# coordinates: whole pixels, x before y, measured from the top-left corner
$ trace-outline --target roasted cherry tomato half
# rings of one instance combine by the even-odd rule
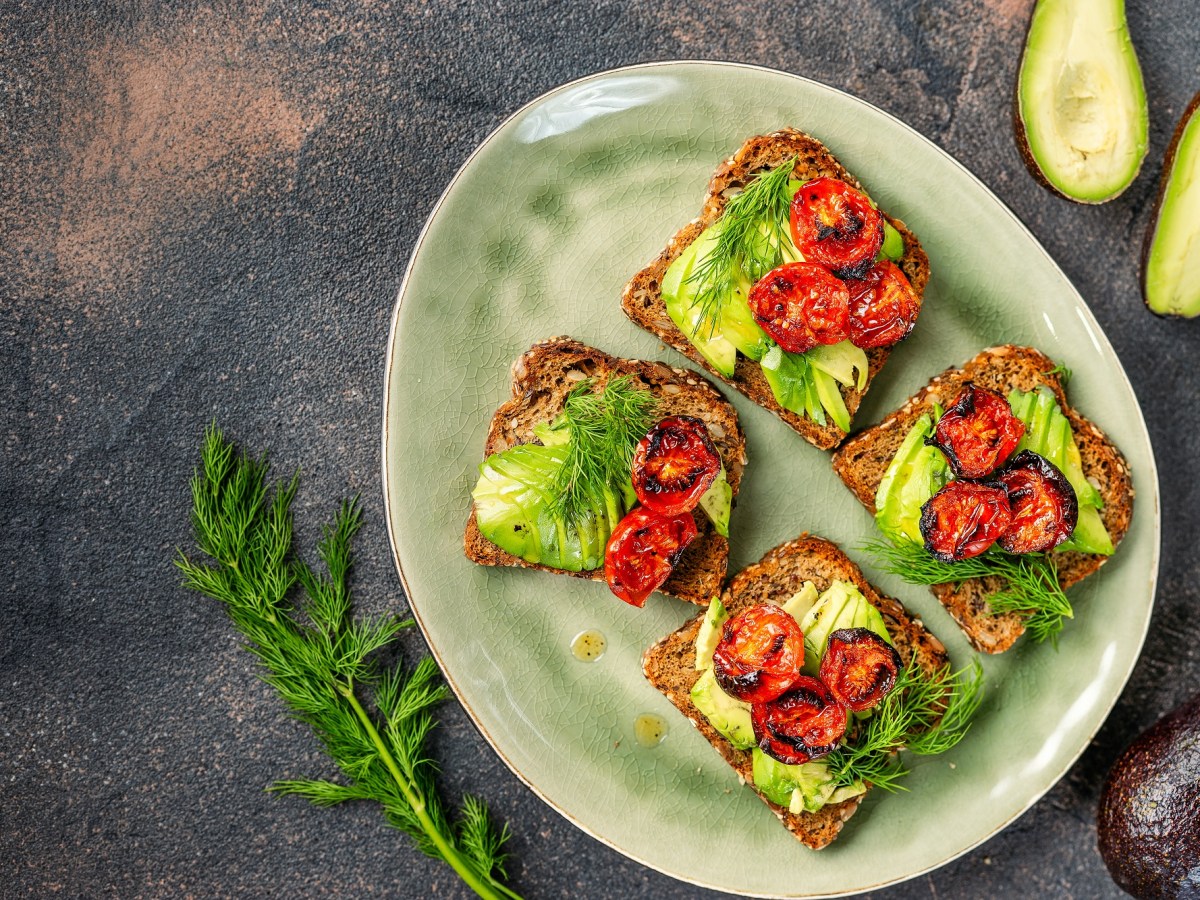
[[[759,325],[787,352],[803,353],[819,345],[830,345],[845,340],[848,334],[850,296],[845,283],[820,266],[811,263],[795,262],[782,265],[770,271],[751,288],[748,298],[749,307]]]
[[[998,543],[1005,551],[1015,554],[1049,551],[1069,538],[1075,528],[1078,517],[1078,503],[1075,491],[1062,472],[1050,461],[1032,451],[1022,451],[1014,456],[995,480],[1006,488],[1013,515],[1010,525],[998,539]]]
[[[722,690],[736,699],[751,703],[760,703],[775,699],[788,690],[799,679],[805,653],[803,633],[795,619],[779,606],[765,604],[748,608],[725,623],[713,656],[715,677]]]
[[[664,419],[654,426],[636,447],[632,465],[633,485],[640,504],[667,517],[693,510],[720,473],[722,460],[702,420],[688,416],[677,416]]]
[[[978,479],[991,474],[1013,453],[1025,432],[1024,423],[1014,415],[1007,399],[997,392],[981,388],[968,381],[937,423],[933,437],[926,442],[943,450],[955,475],[960,478]]]
[[[826,651],[820,665],[820,679],[828,688],[838,702],[854,711],[864,711],[877,705],[894,687],[902,662],[896,650],[875,632],[865,628],[837,629],[830,635]]]
[[[791,232],[796,246],[806,260],[827,267],[841,278],[860,278],[871,268],[884,242],[884,226],[882,214],[872,206],[866,195],[842,181],[831,178],[818,178],[804,184],[794,196],[790,209]]]
[[[666,581],[686,548],[697,535],[697,528],[690,512],[670,517],[660,515],[643,507],[636,507],[624,516],[613,531],[606,546],[605,559],[605,577],[610,589],[617,597],[634,606],[642,607],[649,595]]]
[[[890,261],[884,261],[872,267],[861,280],[847,282],[850,298],[848,335],[853,344],[861,349],[870,349],[894,345],[905,338],[913,328],[921,308],[921,300],[901,270]]]
[[[996,484],[983,484],[964,481],[951,481],[923,505],[919,526],[926,548],[931,555],[944,562],[953,562],[976,556],[986,551],[1008,528],[1012,520],[1012,513],[1005,488]]]
[[[827,686],[815,678],[801,675],[790,691],[770,702],[752,704],[751,717],[754,734],[759,747],[766,754],[785,764],[798,765],[827,754],[837,747],[847,728],[847,711],[835,698]]]

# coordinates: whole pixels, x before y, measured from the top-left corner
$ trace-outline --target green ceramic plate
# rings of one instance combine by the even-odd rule
[[[666,63],[603,73],[559,88],[521,109],[485,141],[453,179],[418,241],[396,307],[388,356],[383,442],[385,495],[395,557],[415,615],[454,690],[486,738],[516,774],[558,811],[601,841],[658,870],[697,884],[753,895],[799,897],[853,893],[910,878],[971,849],[1021,814],[1069,768],[1108,714],[1135,663],[1150,617],[1157,568],[1159,508],[1153,456],[1136,398],[1114,352],[1078,293],[1021,223],[970,173],[914,130],[858,99],[804,79],[758,68],[714,63]],[[832,847],[816,854],[798,844],[674,708],[642,679],[639,660],[644,649],[696,611],[658,594],[640,611],[615,600],[601,584],[532,571],[479,568],[463,558],[462,533],[489,418],[509,394],[509,365],[535,340],[564,333],[619,355],[690,364],[624,319],[618,303],[623,286],[698,209],[710,172],[747,137],[785,124],[822,138],[888,212],[905,220],[922,239],[934,271],[920,323],[877,379],[857,422],[875,422],[934,374],[997,342],[1031,343],[1072,369],[1071,400],[1115,439],[1132,465],[1138,498],[1133,524],[1114,561],[1072,592],[1077,612],[1057,648],[1025,645],[985,663],[990,696],[969,739],[948,755],[917,763],[903,795],[872,794]],[[872,520],[833,474],[828,458],[763,410],[728,389],[745,426],[750,460],[732,525],[731,572],[806,529],[853,548],[872,534]],[[970,655],[957,627],[930,595],[864,566],[869,577],[918,612],[962,664]],[[609,647],[599,662],[580,663],[569,650],[573,636],[589,628],[603,631]],[[642,713],[660,714],[671,726],[664,743],[648,750],[634,740],[634,720]]]

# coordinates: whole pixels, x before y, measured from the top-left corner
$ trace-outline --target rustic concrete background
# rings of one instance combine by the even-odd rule
[[[1129,0],[1129,15],[1151,99],[1151,153],[1137,182],[1115,203],[1088,209],[1050,197],[1022,168],[1009,127],[1011,89],[1031,0],[883,0],[842,3],[604,1],[471,3],[262,0],[235,2],[25,2],[0,8],[0,315],[4,460],[0,468],[0,586],[0,896],[465,896],[447,870],[420,857],[367,806],[327,811],[261,793],[275,777],[327,773],[316,746],[259,682],[218,607],[181,590],[170,557],[188,537],[186,485],[204,425],[216,417],[232,435],[306,475],[296,511],[303,543],[342,496],[361,490],[366,512],[355,585],[360,609],[380,610],[404,603],[387,547],[378,479],[382,367],[388,317],[413,240],[441,190],[472,148],[516,107],[563,81],[624,63],[685,57],[743,60],[795,72],[847,90],[897,115],[965,162],[1031,227],[1088,300],[1125,364],[1145,407],[1163,479],[1164,558],[1153,631],[1130,685],[1096,740],[1066,778],[1017,823],[964,859],[877,897],[1116,897],[1095,849],[1094,812],[1105,770],[1136,733],[1200,686],[1200,568],[1195,440],[1198,333],[1194,325],[1153,319],[1139,301],[1136,262],[1169,132],[1200,81],[1200,25],[1193,0]],[[572,828],[505,770],[454,703],[446,704],[435,746],[448,792],[477,791],[511,824],[513,886],[530,897],[684,898],[699,892],[638,866]],[[410,656],[424,650],[416,634],[405,639]]]

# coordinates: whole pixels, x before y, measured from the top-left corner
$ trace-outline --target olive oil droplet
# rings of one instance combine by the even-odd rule
[[[606,638],[599,630],[594,629],[582,632],[574,637],[571,643],[571,649],[575,658],[583,662],[594,662],[602,656],[606,648]]]
[[[661,717],[655,714],[645,713],[637,717],[634,724],[635,737],[639,745],[646,748],[652,748],[658,746],[665,738],[668,731],[667,722]]]

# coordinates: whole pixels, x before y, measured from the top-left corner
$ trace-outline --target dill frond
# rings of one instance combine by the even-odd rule
[[[556,474],[550,513],[566,522],[578,522],[597,506],[603,507],[605,491],[621,496],[625,486],[629,483],[634,449],[653,424],[658,400],[650,391],[636,387],[629,375],[609,380],[600,391],[595,391],[592,380],[583,380],[567,397],[559,427],[565,427],[569,436],[566,459]]]
[[[796,160],[794,156],[775,168],[757,175],[743,191],[729,200],[719,220],[720,230],[713,250],[701,260],[687,281],[695,286],[696,300],[701,312],[694,331],[697,336],[706,328],[710,338],[717,325],[722,307],[741,279],[747,278],[753,283],[784,261],[782,247],[790,240],[790,213],[791,193],[788,188]]]
[[[453,825],[435,788],[435,766],[424,748],[435,722],[431,710],[449,694],[429,656],[407,671],[398,664],[382,674],[374,657],[414,623],[389,616],[365,620],[353,619],[347,578],[352,562],[350,544],[362,521],[357,501],[344,502],[317,547],[325,570],[322,574],[296,558],[292,544],[291,506],[299,479],[269,484],[267,461],[239,454],[214,425],[206,431],[201,463],[191,482],[195,544],[210,561],[198,563],[180,552],[176,560],[186,586],[221,602],[262,668],[261,677],[275,688],[296,718],[310,726],[344,777],[345,783],[305,779],[281,780],[268,789],[277,794],[300,796],[321,807],[368,799],[381,804],[389,824],[408,833],[421,853],[445,861],[474,892],[489,900],[519,900],[518,895],[501,883],[507,828],[495,829],[481,800],[465,797]],[[294,607],[289,599],[298,585],[300,594]]]

